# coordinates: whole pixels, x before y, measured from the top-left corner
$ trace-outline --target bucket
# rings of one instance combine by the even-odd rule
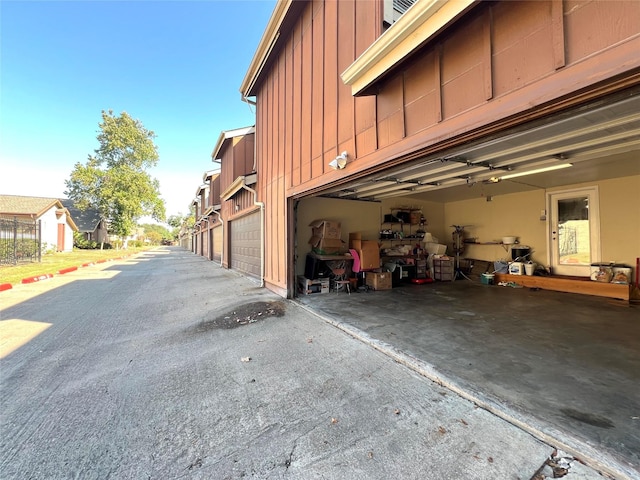
[[[516,246],[512,247],[511,252],[512,256],[512,260],[527,260],[527,258],[531,253],[531,248],[527,246],[521,245],[517,246],[516,248]]]
[[[509,264],[509,268],[508,273],[512,275],[523,275],[524,273],[524,268],[522,267],[525,265],[521,262],[513,262]]]
[[[508,273],[508,263],[500,261],[496,261],[495,263],[494,261],[494,267],[495,273]]]
[[[536,266],[536,264],[534,263],[526,263],[525,265],[524,263],[525,272],[527,276],[532,276],[535,270]]]
[[[495,275],[490,273],[483,273],[481,276],[481,283],[485,285],[493,285],[494,283]]]

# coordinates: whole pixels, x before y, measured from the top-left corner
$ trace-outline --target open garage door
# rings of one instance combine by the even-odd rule
[[[223,240],[223,226],[213,227],[213,253],[212,260],[221,263]]]
[[[230,222],[231,245],[230,246],[230,264],[231,268],[255,277],[259,277],[261,261],[260,254],[260,214],[258,210],[257,212],[241,217]]]

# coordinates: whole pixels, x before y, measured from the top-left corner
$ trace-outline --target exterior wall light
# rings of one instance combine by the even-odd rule
[[[332,169],[337,170],[341,170],[345,168],[348,160],[348,153],[345,151],[338,156],[336,158],[329,162],[329,165]]]

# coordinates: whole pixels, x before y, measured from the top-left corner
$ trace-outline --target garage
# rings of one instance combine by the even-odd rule
[[[220,263],[222,257],[223,235],[223,228],[220,224],[219,226],[212,228],[212,247],[213,245],[212,254],[212,260]]]
[[[261,271],[261,263],[260,234],[261,230],[260,219],[260,212],[257,211],[235,219],[229,223],[230,233],[230,263],[231,268],[251,276],[259,278]]]
[[[305,276],[305,260],[311,249],[312,223],[319,218],[340,223],[343,248],[336,254],[345,253],[353,233],[380,246],[380,271],[385,271],[389,263],[408,264],[409,277],[414,276],[415,249],[402,251],[398,246],[417,246],[424,253],[429,242],[442,246],[453,275],[448,276],[431,265],[432,284],[415,284],[409,279],[392,282],[391,289],[360,288],[350,291],[297,290],[298,301],[350,332],[380,345],[390,344],[400,359],[460,391],[477,393],[473,400],[491,410],[525,422],[535,435],[552,435],[591,459],[602,459],[620,479],[638,473],[640,444],[631,419],[640,406],[637,383],[637,367],[640,363],[638,305],[603,292],[610,287],[629,293],[629,286],[592,281],[593,264],[621,264],[635,272],[640,224],[637,209],[640,199],[640,96],[635,89],[487,136],[481,140],[408,161],[296,200],[296,275]],[[528,247],[539,274],[509,275],[505,286],[483,284],[482,273],[493,273],[498,262],[511,263],[513,250]],[[573,281],[586,296],[570,290],[530,287],[526,281],[554,281]],[[396,218],[401,211],[419,211],[425,222]],[[457,227],[462,227],[462,243],[455,245]],[[431,242],[415,237],[421,229]],[[587,256],[581,256],[581,244],[587,244]],[[511,235],[516,243],[502,242]]]
[[[312,232],[309,223],[320,218],[341,223],[344,253],[348,248],[350,234],[357,232],[365,240],[378,242],[381,250],[380,267],[389,262],[410,266],[416,251],[437,250],[433,245],[425,245],[425,239],[445,249],[457,274],[472,261],[493,271],[496,262],[510,263],[514,253],[528,247],[530,253],[523,260],[534,263],[540,273],[586,278],[591,275],[595,264],[613,264],[632,269],[639,254],[636,243],[623,240],[631,232],[637,232],[640,227],[637,215],[630,216],[623,206],[625,192],[637,201],[640,149],[640,98],[636,88],[550,117],[532,121],[460,146],[410,160],[379,172],[374,172],[300,199],[297,208],[296,275],[304,275],[304,259],[311,247],[308,242]],[[400,212],[415,212],[424,221],[394,220]],[[460,243],[454,247],[455,231],[460,228]]]

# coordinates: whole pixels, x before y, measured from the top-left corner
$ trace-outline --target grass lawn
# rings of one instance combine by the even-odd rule
[[[42,261],[15,265],[4,265],[0,266],[0,284],[8,283],[13,284],[21,283],[22,279],[45,274],[55,274],[59,271],[71,267],[80,267],[86,263],[129,256],[147,249],[135,249],[131,248],[126,250],[117,250],[113,249],[103,250],[87,250],[75,249],[71,252],[59,252],[47,254],[42,256]]]

